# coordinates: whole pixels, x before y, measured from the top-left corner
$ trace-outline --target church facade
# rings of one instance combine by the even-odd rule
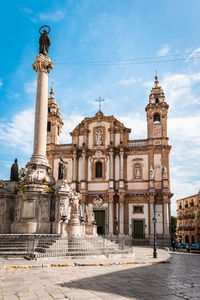
[[[171,147],[168,143],[167,126],[167,115],[169,106],[165,101],[165,95],[159,84],[157,76],[155,76],[154,86],[151,91],[149,98],[149,102],[145,108],[147,120],[147,138],[140,140],[129,140],[131,129],[127,128],[113,116],[105,116],[100,109],[94,117],[86,117],[81,123],[77,125],[71,133],[72,140],[71,144],[61,144],[61,132],[63,124],[60,116],[59,107],[54,97],[53,87],[48,100],[47,149],[47,156],[53,177],[57,180],[60,157],[62,157],[65,167],[65,178],[81,196],[81,219],[86,221],[88,208],[92,205],[97,227],[97,234],[115,234],[120,236],[127,235],[131,236],[135,241],[142,240],[149,244],[153,241],[154,227],[153,218],[156,217],[156,232],[159,244],[168,245],[170,238],[170,200],[172,196],[170,189],[169,156]]]

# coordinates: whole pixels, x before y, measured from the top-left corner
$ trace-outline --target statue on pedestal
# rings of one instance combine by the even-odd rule
[[[58,180],[63,179],[65,179],[65,167],[64,162],[62,157],[60,157],[59,167],[58,172]]]
[[[40,28],[39,32],[41,35],[39,41],[39,53],[44,55],[47,56],[49,55],[49,46],[51,45],[51,41],[48,35],[49,31],[50,33],[50,27],[47,25],[45,25]],[[42,28],[46,27],[49,29],[48,33],[47,30]],[[43,29],[43,31],[41,34],[41,29]]]
[[[19,174],[18,169],[17,158],[16,158],[13,164],[12,164],[10,176],[10,181],[17,181],[18,183],[19,179]]]

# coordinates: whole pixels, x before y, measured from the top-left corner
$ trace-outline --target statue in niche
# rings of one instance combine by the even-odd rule
[[[60,157],[59,167],[58,172],[58,180],[65,179],[65,167],[64,162],[62,157]]]
[[[135,179],[140,179],[142,177],[141,174],[141,167],[138,165],[136,165],[134,169],[135,169]]]
[[[154,180],[154,170],[151,165],[149,173],[150,180]]]
[[[98,145],[98,146],[103,144],[103,130],[99,128],[99,129],[96,130],[96,145]]]
[[[165,166],[163,169],[163,173],[162,176],[163,174],[163,179],[167,179],[167,168]]]
[[[45,30],[44,28],[42,34],[41,31],[42,28],[40,28],[40,33],[41,35],[39,39],[39,53],[44,55],[47,56],[49,55],[49,46],[51,45],[51,41],[48,34],[49,32],[50,30],[47,32],[46,28]]]
[[[13,164],[12,164],[10,176],[10,181],[17,181],[18,183],[19,179],[19,175],[18,168],[17,158],[16,158]]]

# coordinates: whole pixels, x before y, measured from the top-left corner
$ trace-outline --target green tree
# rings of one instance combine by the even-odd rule
[[[174,233],[176,232],[177,221],[177,217],[173,216],[171,216],[171,232]]]
[[[24,176],[25,178],[25,176],[27,172],[27,168],[23,167],[21,167],[19,171],[19,177],[21,180]]]

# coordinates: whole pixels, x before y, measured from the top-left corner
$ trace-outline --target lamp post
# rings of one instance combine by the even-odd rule
[[[157,258],[157,250],[156,235],[156,226],[157,218],[154,216],[152,219],[154,226],[154,236],[153,251],[153,258]]]

